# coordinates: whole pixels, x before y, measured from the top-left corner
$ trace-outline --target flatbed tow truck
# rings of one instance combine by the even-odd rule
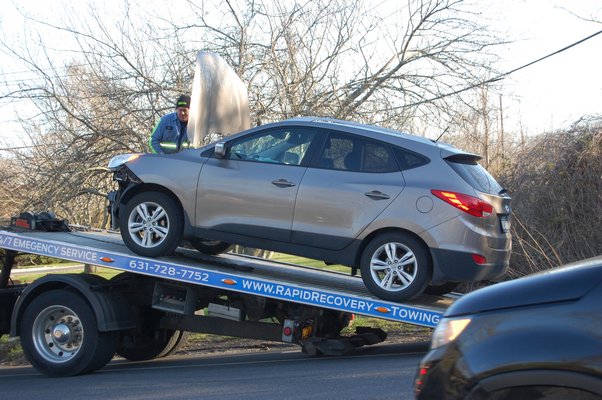
[[[209,256],[180,246],[172,256],[154,259],[137,256],[128,250],[117,232],[79,232],[48,215],[23,215],[18,217],[12,217],[10,226],[0,228],[0,335],[19,336],[26,357],[37,370],[49,376],[70,376],[94,371],[106,365],[115,354],[130,360],[146,360],[164,356],[176,350],[189,331],[295,343],[310,355],[328,355],[347,354],[357,347],[382,342],[387,336],[381,329],[357,328],[354,335],[342,337],[341,332],[357,314],[434,328],[452,299],[424,295],[412,301],[400,304],[380,300],[369,293],[359,277],[262,259],[228,254]],[[192,96],[199,106],[191,110],[187,135],[195,148],[212,132],[239,132],[250,127],[249,106],[246,85],[218,55],[201,51],[197,56]],[[111,279],[88,273],[47,275],[28,285],[14,283],[9,277],[17,255],[22,253],[36,254],[122,271]]]
[[[453,300],[447,297],[423,295],[413,301],[401,304],[384,301],[370,294],[359,278],[345,274],[257,258],[232,254],[208,256],[182,246],[171,256],[158,259],[140,257],[129,251],[116,233],[74,231],[46,232],[10,227],[0,227],[0,335],[20,336],[23,349],[28,359],[37,370],[48,376],[68,376],[92,372],[105,366],[115,354],[130,360],[146,360],[164,356],[174,351],[190,331],[300,344],[303,352],[313,355],[336,355],[349,353],[357,347],[383,342],[387,333],[375,328],[357,328],[354,335],[342,337],[341,332],[356,314],[434,328],[445,310]],[[49,274],[27,285],[11,283],[10,274],[17,254],[35,254],[123,271],[110,280],[88,273]]]

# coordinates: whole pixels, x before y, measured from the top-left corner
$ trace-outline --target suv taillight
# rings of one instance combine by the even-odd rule
[[[451,205],[471,215],[482,218],[488,217],[493,211],[493,206],[487,202],[475,197],[460,193],[441,190],[436,190],[432,189],[431,193],[442,200]]]

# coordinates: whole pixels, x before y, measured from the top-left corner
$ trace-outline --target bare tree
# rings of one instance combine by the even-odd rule
[[[103,171],[109,158],[119,153],[144,151],[153,122],[170,107],[177,93],[187,91],[191,80],[191,59],[187,57],[167,58],[165,54],[167,46],[172,54],[176,54],[181,45],[178,41],[155,39],[149,43],[144,35],[153,32],[150,24],[141,26],[127,15],[111,27],[104,21],[99,10],[92,9],[86,21],[74,15],[62,25],[51,25],[45,22],[32,20],[36,24],[73,37],[78,46],[77,57],[69,60],[64,65],[55,65],[56,57],[47,51],[42,38],[38,38],[43,52],[36,57],[30,47],[32,42],[24,42],[22,48],[3,42],[2,51],[21,61],[37,78],[22,84],[15,92],[3,95],[29,99],[39,113],[32,119],[20,119],[30,148],[15,149],[7,162],[26,172],[18,187],[23,196],[18,201],[19,209],[53,210],[74,223],[99,226],[106,225],[105,196],[111,185],[110,177]]]
[[[370,10],[364,1],[316,0],[302,3],[281,1],[271,2],[247,1],[242,8],[232,1],[226,1],[227,8],[216,11],[220,18],[213,18],[206,8],[198,9],[191,3],[198,19],[196,24],[183,27],[176,26],[177,30],[200,30],[203,38],[209,39],[209,49],[226,56],[248,84],[257,123],[302,115],[324,115],[402,127],[417,113],[446,113],[450,110],[447,94],[474,84],[490,69],[485,56],[490,47],[500,44],[501,40],[489,33],[463,1],[437,0],[409,1],[405,4],[381,3],[386,9]]]
[[[443,140],[463,149],[482,156],[482,165],[496,176],[510,166],[510,154],[515,148],[513,135],[504,132],[503,121],[503,115],[504,111],[502,107],[501,95],[498,88],[487,85],[481,85],[477,91],[473,92],[474,100],[470,102],[470,107],[462,104],[455,106],[456,113],[450,120],[450,132],[445,134]]]
[[[467,2],[460,0],[411,0],[403,4],[384,2],[375,12],[359,0],[310,0],[302,2],[249,0],[228,2],[188,2],[189,10],[181,10],[176,19],[155,17],[125,2],[119,19],[106,18],[102,9],[90,8],[87,16],[66,12],[61,22],[41,21],[26,15],[29,25],[46,31],[23,42],[0,41],[0,50],[21,62],[36,78],[0,96],[30,100],[38,112],[34,118],[21,120],[32,148],[14,151],[9,162],[27,173],[14,192],[23,195],[17,202],[20,209],[53,209],[77,224],[104,225],[104,196],[111,187],[110,179],[102,170],[110,157],[119,153],[145,151],[148,135],[157,118],[171,108],[177,94],[188,91],[192,80],[194,56],[198,50],[214,51],[226,59],[248,85],[253,120],[258,124],[300,115],[332,116],[402,128],[410,124],[414,116],[445,118],[453,111],[451,98],[462,99],[463,88],[473,85],[491,71],[487,49],[502,42],[486,30]],[[48,33],[68,37],[72,47],[57,53],[47,41]]]

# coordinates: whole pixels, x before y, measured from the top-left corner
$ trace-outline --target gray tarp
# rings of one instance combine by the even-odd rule
[[[231,67],[217,54],[202,51],[197,54],[196,64],[191,97],[191,102],[188,126],[188,138],[193,147],[199,147],[207,142],[203,139],[218,134],[226,136],[250,128],[250,122],[248,95],[246,87]]]

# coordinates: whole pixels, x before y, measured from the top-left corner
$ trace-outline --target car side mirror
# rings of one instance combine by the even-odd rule
[[[226,146],[225,142],[217,142],[214,148],[214,155],[218,158],[224,158],[226,155]]]

